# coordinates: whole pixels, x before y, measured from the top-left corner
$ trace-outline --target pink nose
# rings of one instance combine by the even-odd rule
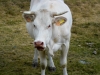
[[[38,42],[34,42],[35,48],[37,48],[39,50],[43,50],[44,49],[43,44],[44,46],[44,43],[40,41],[36,41]]]
[[[39,41],[35,42],[34,41],[35,46],[42,46],[43,44],[43,42]]]

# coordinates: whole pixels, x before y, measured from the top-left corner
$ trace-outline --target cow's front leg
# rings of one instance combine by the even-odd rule
[[[54,56],[52,46],[51,48],[50,44],[48,44],[48,70],[52,72],[56,70],[52,57]]]
[[[38,66],[38,50],[36,48],[34,52],[33,63],[32,64],[34,68]]]
[[[39,51],[40,59],[41,71],[41,75],[45,75],[45,71],[47,64],[46,54],[45,51]]]
[[[52,72],[56,70],[56,68],[53,61],[52,57],[48,51],[48,70]]]
[[[61,55],[60,62],[63,68],[63,75],[68,75],[67,72],[66,66],[67,64],[67,57],[69,46],[69,42],[67,40],[66,44],[62,45]]]

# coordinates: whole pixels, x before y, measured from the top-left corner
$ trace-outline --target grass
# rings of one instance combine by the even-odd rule
[[[0,75],[40,75],[40,65],[38,68],[34,69],[32,66],[32,61],[33,57],[34,49],[31,43],[33,41],[29,35],[28,34],[25,25],[25,23],[20,12],[21,11],[30,9],[29,8],[29,0],[6,0],[0,0]],[[71,39],[70,48],[68,56],[68,71],[69,75],[99,75],[100,73],[100,8],[100,0],[77,0],[79,1],[71,0],[65,0],[66,4],[67,3],[71,10],[73,15],[73,20],[72,35]],[[54,61],[57,68],[57,71],[52,73],[47,70],[46,71],[46,75],[62,75],[62,69],[59,63],[59,60],[60,52],[58,51],[59,52],[55,53]],[[85,64],[83,64],[79,62],[81,61],[88,62]],[[98,52],[96,53],[98,54],[93,54],[94,51]]]

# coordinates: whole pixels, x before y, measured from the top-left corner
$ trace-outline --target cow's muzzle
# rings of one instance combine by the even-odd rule
[[[44,43],[40,41],[36,41],[38,42],[34,42],[35,49],[36,48],[38,49],[36,50],[43,51],[44,49]]]

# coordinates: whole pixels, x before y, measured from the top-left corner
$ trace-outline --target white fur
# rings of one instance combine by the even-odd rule
[[[48,51],[49,60],[49,64],[48,65],[52,67],[56,67],[55,66],[54,64],[51,56],[54,56],[54,53],[52,52],[59,50],[60,48],[61,52],[60,62],[63,67],[63,75],[68,75],[67,73],[66,66],[65,66],[67,63],[67,55],[69,47],[71,32],[72,21],[72,17],[71,12],[69,8],[64,2],[64,0],[31,0],[30,9],[29,11],[34,11],[36,13],[36,17],[33,22],[28,22],[26,23],[26,27],[28,31],[28,32],[30,35],[34,40],[36,43],[36,41],[40,41],[44,42],[44,46]],[[59,13],[63,12],[65,11],[69,11],[66,14],[60,15],[66,18],[67,20],[68,21],[61,26],[58,26],[55,24],[52,25],[52,16],[51,18],[50,13],[54,12]],[[40,51],[39,50],[40,60],[41,65],[45,67],[46,69],[47,63],[46,55],[45,51],[42,52]],[[41,75],[45,75],[45,68],[44,70],[42,66],[41,71]],[[33,59],[38,59],[37,56],[37,54],[35,54]],[[44,9],[48,10],[46,11],[48,12],[40,12]],[[47,28],[50,23],[51,28]],[[58,17],[60,16],[56,16],[54,18]],[[36,25],[36,27],[33,26]],[[38,50],[34,50],[36,51]],[[38,52],[34,52],[36,53]]]

